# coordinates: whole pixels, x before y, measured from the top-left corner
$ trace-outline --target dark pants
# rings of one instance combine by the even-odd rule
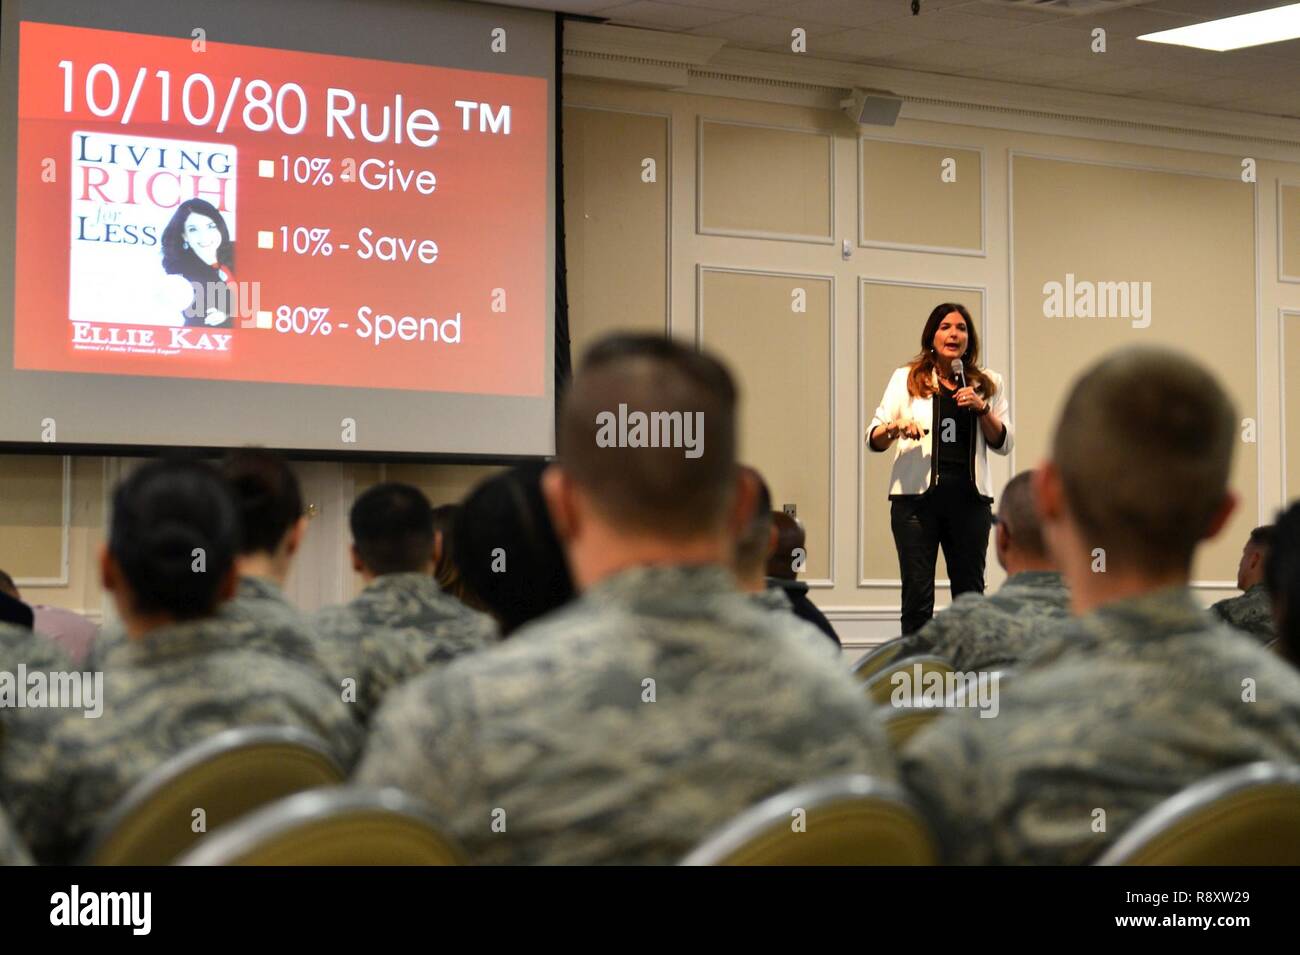
[[[990,504],[978,495],[969,482],[941,482],[925,494],[891,500],[891,526],[898,553],[902,586],[901,633],[910,634],[921,628],[933,615],[935,571],[938,549],[942,546],[954,599],[965,591],[983,593],[986,552],[992,520]]]

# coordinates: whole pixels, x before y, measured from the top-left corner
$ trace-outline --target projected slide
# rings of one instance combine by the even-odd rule
[[[548,82],[543,78],[278,49],[168,37],[26,21],[19,23],[13,369],[37,371],[509,396],[543,396],[548,388]]]

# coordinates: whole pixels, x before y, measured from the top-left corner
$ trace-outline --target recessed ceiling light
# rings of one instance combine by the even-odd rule
[[[1293,3],[1284,6],[1139,36],[1139,40],[1185,46],[1220,52],[1286,41],[1300,38],[1300,3]]]

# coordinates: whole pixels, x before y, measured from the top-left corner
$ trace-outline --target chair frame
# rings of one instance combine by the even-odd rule
[[[239,821],[212,833],[174,863],[183,866],[226,866],[263,844],[266,840],[289,833],[304,825],[346,816],[357,812],[378,811],[403,817],[436,830],[464,862],[467,856],[444,822],[424,803],[396,788],[368,789],[341,787],[334,789],[311,790],[289,796],[251,813]]]
[[[1131,859],[1151,842],[1169,829],[1202,812],[1223,799],[1260,786],[1279,785],[1295,787],[1300,798],[1300,765],[1261,761],[1219,772],[1191,785],[1161,802],[1143,815],[1130,827],[1093,864],[1099,866],[1129,865]]]
[[[781,791],[745,810],[712,833],[677,864],[683,866],[717,866],[734,853],[775,826],[789,826],[793,809],[803,809],[809,813],[848,799],[873,798],[887,802],[914,814],[925,830],[930,831],[929,825],[919,808],[900,786],[865,774],[846,774],[826,778]]]
[[[874,672],[863,676],[862,671],[887,651],[892,650],[899,641],[903,640],[904,636],[898,636],[885,641],[872,648],[851,666],[850,671],[856,678],[865,683],[875,676]]]
[[[94,865],[94,859],[114,835],[122,824],[173,782],[203,763],[236,750],[265,744],[297,746],[309,750],[329,763],[337,770],[340,780],[346,779],[346,772],[336,756],[324,741],[314,734],[296,727],[248,726],[224,730],[164,761],[132,786],[95,828],[78,856],[78,865]]]

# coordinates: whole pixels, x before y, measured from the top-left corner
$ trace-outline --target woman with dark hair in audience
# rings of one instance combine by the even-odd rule
[[[158,461],[142,466],[119,486],[114,495],[108,543],[101,555],[102,586],[111,594],[127,639],[113,651],[112,668],[82,690],[84,713],[63,708],[45,710],[48,720],[26,722],[15,740],[7,738],[0,775],[17,828],[40,862],[66,861],[123,796],[161,763],[219,732],[240,726],[286,726],[307,730],[331,745],[346,766],[363,742],[361,728],[338,694],[307,669],[250,648],[245,637],[255,624],[230,620],[216,611],[235,589],[235,559],[240,533],[238,514],[226,486],[214,469],[197,462]]]
[[[307,527],[299,480],[284,457],[263,448],[247,447],[231,451],[222,462],[221,471],[232,491],[242,530],[236,561],[237,586],[233,598],[224,605],[222,612],[233,619],[260,624],[256,631],[259,648],[312,668],[334,683],[335,675],[330,673],[306,620],[284,595],[283,590]]]
[[[497,619],[503,638],[524,624],[567,603],[574,595],[574,588],[559,540],[556,536],[541,492],[541,476],[545,463],[528,463],[511,468],[480,483],[465,499],[453,521],[452,548],[467,590]]]
[[[1276,652],[1296,666],[1300,666],[1300,500],[1296,500],[1275,522],[1271,544],[1264,568],[1264,579],[1270,597],[1277,636]]]
[[[433,574],[441,590],[473,609],[484,612],[488,611],[467,588],[455,557],[452,535],[455,518],[460,509],[460,504],[447,504],[433,508],[435,543],[435,562]]]

